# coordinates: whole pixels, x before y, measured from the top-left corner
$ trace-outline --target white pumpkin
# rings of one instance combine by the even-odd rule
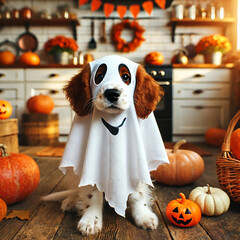
[[[228,210],[228,209],[230,205],[230,199],[228,195],[222,190],[220,188],[216,188],[210,187],[208,183],[207,186],[201,187],[197,187],[191,191],[190,196],[189,194],[189,199],[193,201],[197,204],[198,204],[201,210],[202,214],[204,214],[208,216],[215,216],[220,215]]]

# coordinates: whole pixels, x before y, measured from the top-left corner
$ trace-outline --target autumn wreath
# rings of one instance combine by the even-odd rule
[[[121,22],[114,25],[113,24],[112,31],[112,40],[117,50],[123,52],[131,52],[136,50],[136,48],[138,48],[145,39],[143,38],[143,34],[145,30],[142,26],[141,26],[135,21],[130,22],[129,20],[125,20]],[[122,37],[121,39],[121,34],[124,29],[131,29],[133,32],[133,38],[131,42],[126,42]]]

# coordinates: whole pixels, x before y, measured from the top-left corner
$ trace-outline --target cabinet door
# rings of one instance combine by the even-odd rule
[[[26,84],[27,88],[27,99],[33,96],[41,94],[50,96],[53,98],[55,105],[53,112],[59,114],[59,131],[60,135],[64,135],[69,133],[70,128],[73,117],[73,113],[70,107],[69,102],[65,99],[65,95],[63,94],[62,89],[65,83],[64,82],[60,83],[48,83],[44,82],[42,83],[28,83]]]
[[[204,100],[173,100],[173,134],[204,134],[209,127],[215,127],[226,128],[228,124],[229,120],[229,101],[225,100],[214,101],[214,100],[210,101]]]
[[[0,83],[0,99],[11,100],[24,99],[25,94],[24,93],[24,85],[20,83]]]

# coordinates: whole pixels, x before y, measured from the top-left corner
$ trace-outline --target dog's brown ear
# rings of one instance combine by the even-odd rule
[[[91,112],[92,106],[92,95],[90,87],[90,78],[91,74],[90,65],[86,64],[82,71],[79,74],[75,75],[63,89],[63,90],[66,95],[67,99],[68,99],[73,110],[80,116],[84,116]]]
[[[154,111],[157,105],[161,98],[164,94],[164,90],[163,89],[145,70],[143,66],[139,65],[137,69],[136,78],[136,84],[134,96],[134,102],[137,115],[139,117],[143,119],[147,117],[152,111]]]

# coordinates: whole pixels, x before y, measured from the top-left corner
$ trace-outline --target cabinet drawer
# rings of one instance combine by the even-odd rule
[[[26,84],[27,88],[27,98],[37,95],[41,94],[44,95],[48,95],[52,97],[54,99],[65,99],[65,96],[62,90],[65,84],[64,82],[60,83],[48,83],[44,82],[42,83],[28,83]]]
[[[209,127],[215,127],[226,128],[228,124],[229,120],[229,101],[225,100],[221,100],[217,101],[211,100],[207,101],[201,100],[173,100],[173,134],[204,134]]]
[[[24,70],[22,69],[4,69],[0,68],[0,82],[3,81],[24,81]]]
[[[213,99],[218,99],[229,98],[230,96],[230,84],[226,83],[220,83],[210,84],[206,83],[202,84],[198,83],[185,84],[181,83],[175,83],[177,84],[173,84],[173,98],[184,98],[189,99],[187,98],[195,99],[208,98]]]
[[[231,70],[229,69],[222,69],[202,68],[195,68],[187,69],[182,68],[178,69],[173,69],[173,81],[176,82],[180,81],[200,82],[230,82],[231,78]]]
[[[16,84],[11,83],[5,84],[1,83],[0,86],[0,99],[4,99],[8,100],[13,99],[23,99],[25,95],[24,92],[24,85],[19,83],[19,84],[14,83]]]
[[[54,69],[26,69],[26,80],[29,81],[63,81],[67,82],[69,80],[81,70],[76,68],[70,69],[56,69],[52,68]]]

